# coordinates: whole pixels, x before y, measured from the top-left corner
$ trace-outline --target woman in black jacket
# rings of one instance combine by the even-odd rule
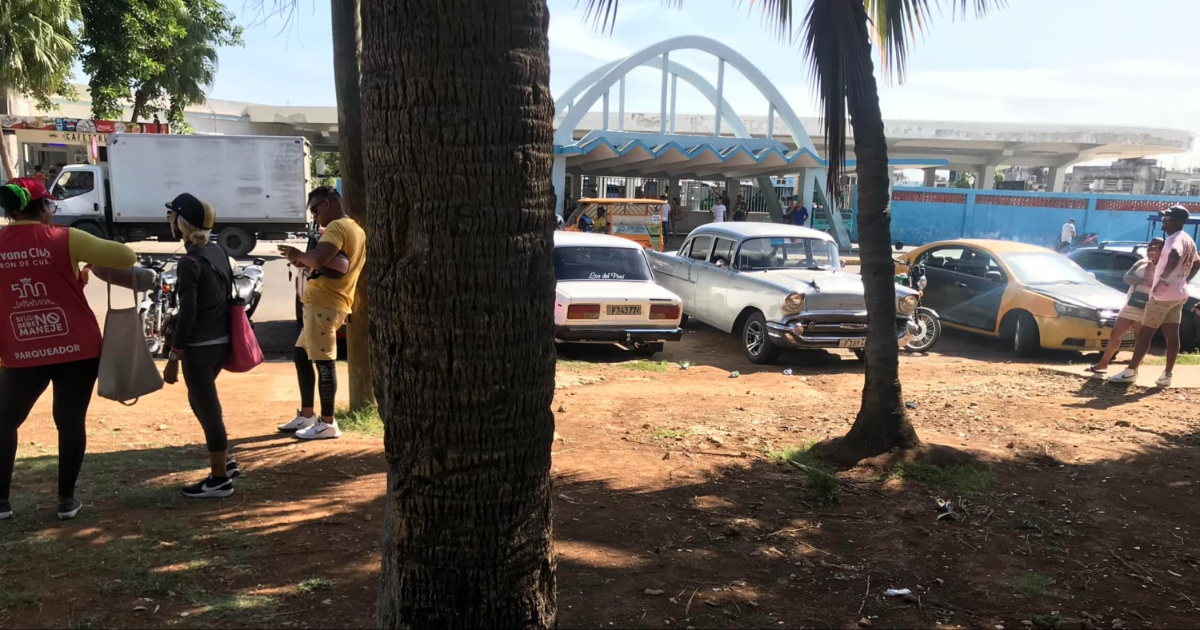
[[[174,236],[184,239],[187,255],[180,259],[177,271],[177,293],[180,309],[177,325],[172,339],[169,360],[164,371],[164,380],[171,385],[177,382],[181,362],[190,404],[203,429],[210,456],[211,473],[204,481],[183,488],[183,495],[193,498],[224,498],[233,494],[233,478],[240,475],[237,463],[227,458],[228,440],[215,382],[228,358],[231,342],[229,311],[233,273],[227,253],[221,246],[209,241],[215,221],[215,212],[208,202],[186,192],[168,204],[168,216]]]

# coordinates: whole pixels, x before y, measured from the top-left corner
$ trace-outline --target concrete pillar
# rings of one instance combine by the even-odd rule
[[[975,188],[983,190],[991,190],[995,188],[995,175],[998,165],[987,165],[979,168],[976,174],[977,179]]]
[[[562,155],[555,155],[552,167],[552,184],[555,195],[555,213],[560,216],[564,214],[566,189],[566,157]]]
[[[725,194],[729,199],[730,206],[727,210],[730,218],[735,209],[732,205],[736,203],[737,196],[740,194],[740,180],[730,179],[726,179],[724,182],[724,188]]]
[[[927,168],[923,169],[924,173],[923,187],[936,187],[936,176],[937,168]]]
[[[1046,180],[1045,184],[1047,192],[1064,192],[1066,171],[1068,167],[1048,167]]]
[[[570,179],[571,184],[569,194],[569,199],[578,199],[582,197],[582,188],[583,174],[573,174]]]

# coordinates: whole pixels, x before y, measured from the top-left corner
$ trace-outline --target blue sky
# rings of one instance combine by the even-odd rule
[[[937,22],[912,51],[906,83],[882,86],[882,105],[885,118],[1124,125],[1180,128],[1200,132],[1199,38],[1200,0],[1008,0],[1008,6],[982,19],[951,20],[949,14]],[[771,78],[800,116],[817,114],[806,69],[797,48],[772,41],[752,3],[726,0],[690,0],[685,12],[665,8],[659,0],[623,0],[614,34],[594,31],[575,0],[551,0],[551,88],[556,95],[603,62],[620,58],[665,38],[703,33],[739,51]],[[334,99],[328,1],[301,0],[289,23],[277,17],[263,19],[257,7],[277,0],[225,0],[246,28],[244,49],[222,49],[219,72],[210,97],[282,105],[333,105]],[[627,89],[627,111],[658,111],[659,77],[658,72],[646,68],[631,75]],[[740,114],[766,114],[766,103],[743,78],[727,73],[726,94]],[[707,113],[711,106],[680,83],[679,113]],[[715,81],[716,61],[703,54],[671,55]]]

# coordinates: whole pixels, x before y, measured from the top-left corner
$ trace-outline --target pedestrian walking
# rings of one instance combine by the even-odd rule
[[[184,495],[191,498],[226,498],[234,493],[233,479],[241,475],[237,461],[228,458],[228,438],[216,382],[230,356],[231,326],[228,306],[234,280],[233,269],[226,250],[210,240],[216,217],[213,205],[201,198],[185,192],[167,204],[170,227],[173,236],[184,241],[186,254],[178,261],[176,290],[179,304],[178,319],[170,345],[169,359],[164,370],[164,381],[169,384],[177,383],[181,366],[191,408],[203,430],[210,461],[210,473],[205,479],[182,489]]]
[[[1138,333],[1134,354],[1126,370],[1108,379],[1116,383],[1130,383],[1136,381],[1139,367],[1147,352],[1156,331],[1161,329],[1165,340],[1166,365],[1163,375],[1156,381],[1157,387],[1170,387],[1173,371],[1180,348],[1179,332],[1183,307],[1188,297],[1186,285],[1200,270],[1200,258],[1197,254],[1196,243],[1183,230],[1190,217],[1188,210],[1179,204],[1161,212],[1163,229],[1166,234],[1162,252],[1156,265],[1149,297]]]
[[[0,327],[0,520],[11,518],[10,490],[18,443],[18,431],[45,390],[53,383],[53,417],[58,433],[58,518],[65,520],[75,517],[84,505],[75,496],[75,487],[86,453],[86,418],[98,373],[102,339],[98,323],[85,297],[82,263],[110,268],[130,268],[137,260],[131,248],[72,228],[50,225],[57,206],[40,181],[22,177],[0,187],[0,204],[10,222],[0,233],[0,319],[6,324]]]
[[[713,222],[720,223],[725,221],[726,211],[726,206],[720,196],[717,196],[714,204],[711,210],[713,218]]]
[[[1098,373],[1106,372],[1112,359],[1119,352],[1125,333],[1139,325],[1144,317],[1144,310],[1149,300],[1156,265],[1160,257],[1164,242],[1162,238],[1154,238],[1147,245],[1146,257],[1134,264],[1125,274],[1123,280],[1129,287],[1127,294],[1127,302],[1119,312],[1102,357],[1098,362],[1088,367],[1087,371]]]
[[[309,193],[308,209],[325,230],[316,247],[307,253],[282,245],[280,250],[291,264],[312,270],[303,295],[303,327],[294,352],[302,406],[294,419],[278,427],[281,432],[292,432],[300,439],[328,439],[340,437],[340,432],[334,414],[336,391],[337,332],[352,312],[355,288],[365,260],[365,233],[355,221],[346,215],[339,193],[330,186],[322,186]],[[319,418],[314,407],[314,389],[319,390],[320,412]]]
[[[1060,241],[1058,251],[1062,253],[1068,252],[1077,234],[1075,225],[1075,221],[1072,217],[1067,223],[1063,225],[1060,231]]]

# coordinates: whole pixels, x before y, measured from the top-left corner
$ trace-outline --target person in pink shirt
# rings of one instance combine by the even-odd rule
[[[1186,285],[1200,270],[1200,257],[1197,253],[1196,243],[1183,230],[1191,216],[1183,205],[1175,205],[1161,212],[1163,229],[1166,234],[1163,251],[1156,265],[1150,295],[1137,336],[1135,351],[1127,369],[1108,380],[1118,383],[1130,383],[1136,380],[1140,364],[1147,352],[1157,330],[1161,329],[1166,343],[1166,365],[1164,373],[1156,382],[1158,387],[1168,387],[1171,383],[1173,370],[1180,348],[1179,332],[1183,307],[1188,297]]]

